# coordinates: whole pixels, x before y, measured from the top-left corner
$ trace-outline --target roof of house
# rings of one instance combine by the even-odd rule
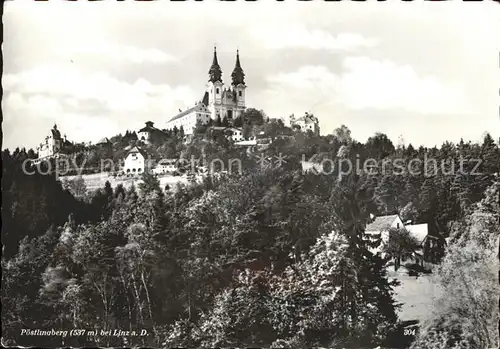
[[[200,102],[196,104],[196,105],[181,112],[168,121],[169,122],[179,119],[188,114],[189,114],[195,110],[197,110],[203,108],[203,109],[206,108],[204,104]]]
[[[147,123],[146,121],[146,126],[139,130],[138,132],[163,132],[163,131],[153,126],[155,124],[152,122],[148,121]]]
[[[202,102],[205,106],[208,106],[209,102],[209,93],[207,92],[206,91],[203,97]]]
[[[242,146],[252,146],[257,144],[257,141],[255,140],[243,140],[245,141],[240,141],[235,143],[235,145]]]
[[[219,126],[211,126],[210,129],[214,131],[225,131],[229,130],[234,132],[235,131],[241,132],[243,130],[238,128],[233,127]]]
[[[381,231],[385,229],[389,229],[390,227],[393,223],[398,217],[398,215],[389,215],[385,216],[380,216],[375,218],[375,220],[367,225],[365,230],[368,231]]]
[[[406,224],[405,229],[409,231],[410,235],[416,239],[419,243],[422,243],[428,234],[428,225],[426,222],[425,224],[407,225]]]
[[[106,144],[111,143],[109,139],[106,137],[105,137],[101,139],[97,142],[97,145],[102,144]]]
[[[136,146],[134,147],[128,152],[127,156],[131,155],[129,154],[137,153],[141,154],[144,157],[148,156],[147,155],[145,151]]]

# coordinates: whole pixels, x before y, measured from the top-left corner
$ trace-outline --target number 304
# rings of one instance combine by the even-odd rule
[[[415,335],[415,329],[404,329],[404,335]]]

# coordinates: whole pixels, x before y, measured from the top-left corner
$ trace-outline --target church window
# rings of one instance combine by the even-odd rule
[[[241,98],[242,95],[242,91],[238,91],[238,94]]]
[[[219,94],[219,88],[216,88],[216,94]]]

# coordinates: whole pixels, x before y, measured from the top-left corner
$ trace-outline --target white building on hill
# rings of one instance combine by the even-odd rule
[[[49,134],[45,138],[44,142],[40,143],[40,144],[36,149],[40,158],[52,157],[59,152],[62,148],[63,144],[63,140],[60,132],[57,128],[57,125],[54,124],[53,128],[50,130]]]
[[[310,131],[319,136],[320,131],[319,124],[319,120],[312,114],[306,112],[304,116],[297,118],[293,114],[289,116],[282,118],[283,123],[286,127],[295,128],[299,128],[303,132]]]
[[[239,142],[244,140],[243,133],[242,129],[238,128],[231,127],[217,126],[212,126],[208,131],[213,135],[211,136],[221,135],[227,139],[231,140],[234,142]]]
[[[149,121],[145,123],[145,127],[144,127],[138,131],[137,135],[139,140],[147,144],[156,143],[154,142],[159,142],[166,139],[166,134],[161,130],[155,127],[154,128],[154,123],[150,121]]]
[[[66,138],[66,136],[62,137],[60,132],[55,123],[53,127],[45,138],[36,148],[38,154],[38,158],[34,162],[44,161],[44,160],[52,158],[56,158],[60,156],[65,156],[61,152],[68,148],[71,144]]]
[[[185,135],[191,135],[197,124],[199,122],[203,124],[207,124],[210,119],[210,112],[208,108],[202,102],[198,102],[198,103],[184,111],[181,112],[167,122],[166,127],[167,130],[172,130],[176,127],[179,131],[182,126]]]
[[[186,135],[190,135],[195,127],[198,121],[205,124],[212,120],[225,120],[231,121],[239,116],[245,111],[246,107],[245,99],[246,87],[244,80],[245,75],[241,66],[239,56],[239,52],[237,51],[235,67],[231,75],[232,81],[230,86],[224,86],[222,78],[222,71],[218,62],[216,50],[214,48],[213,62],[209,70],[209,79],[202,101],[198,102],[195,106],[179,113],[167,122],[166,129],[180,128],[182,126]]]
[[[438,243],[438,238],[430,235],[429,234],[428,223],[412,225],[409,221],[405,225],[399,216],[400,215],[389,215],[385,216],[376,217],[373,222],[367,225],[365,231],[368,234],[381,234],[382,242],[381,246],[372,250],[373,253],[380,252],[385,244],[389,241],[389,231],[392,229],[404,229],[408,231],[410,235],[417,241],[418,247],[415,252],[415,257],[417,262],[421,263],[429,258],[425,254],[426,250],[431,251]],[[423,249],[427,245],[430,249]]]
[[[228,131],[230,131],[230,137],[232,141],[237,142],[244,140],[243,133],[242,129],[238,128],[228,128]]]
[[[123,172],[126,174],[140,174],[144,172],[146,168],[146,154],[137,147],[130,150],[127,156],[124,161]]]

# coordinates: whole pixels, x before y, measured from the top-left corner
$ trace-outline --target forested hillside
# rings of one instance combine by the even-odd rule
[[[3,151],[3,190],[2,329],[5,344],[48,346],[111,346],[136,345],[154,347],[304,347],[317,346],[361,348],[389,345],[398,323],[392,283],[386,275],[387,260],[368,251],[381,241],[364,233],[371,215],[399,213],[404,220],[429,223],[432,234],[452,239],[437,273],[449,291],[414,344],[416,348],[451,348],[461,342],[480,348],[495,345],[494,314],[487,310],[496,297],[488,278],[492,271],[483,266],[482,260],[496,261],[498,229],[498,176],[500,160],[500,148],[488,134],[482,143],[446,143],[438,148],[395,146],[384,134],[376,134],[363,144],[352,139],[345,126],[324,137],[297,132],[294,140],[278,140],[262,153],[266,157],[287,156],[284,164],[262,167],[253,157],[231,146],[195,139],[180,152],[229,157],[246,156],[242,172],[219,178],[208,177],[201,183],[166,191],[151,177],[140,190],[107,187],[77,200],[51,176],[22,174],[21,165],[28,153]],[[115,336],[21,337],[22,328],[148,331],[148,336]],[[377,172],[329,170],[329,161],[323,161],[328,174],[301,171],[300,162],[314,156],[313,161],[329,159],[335,164],[373,159]],[[402,172],[390,165],[380,172],[383,160],[419,170]],[[434,174],[424,160],[435,159],[438,167]],[[471,160],[458,172],[460,158]],[[465,320],[466,313],[479,317],[474,320]],[[466,285],[477,285],[473,294]],[[469,304],[475,304],[475,310],[466,309]]]

